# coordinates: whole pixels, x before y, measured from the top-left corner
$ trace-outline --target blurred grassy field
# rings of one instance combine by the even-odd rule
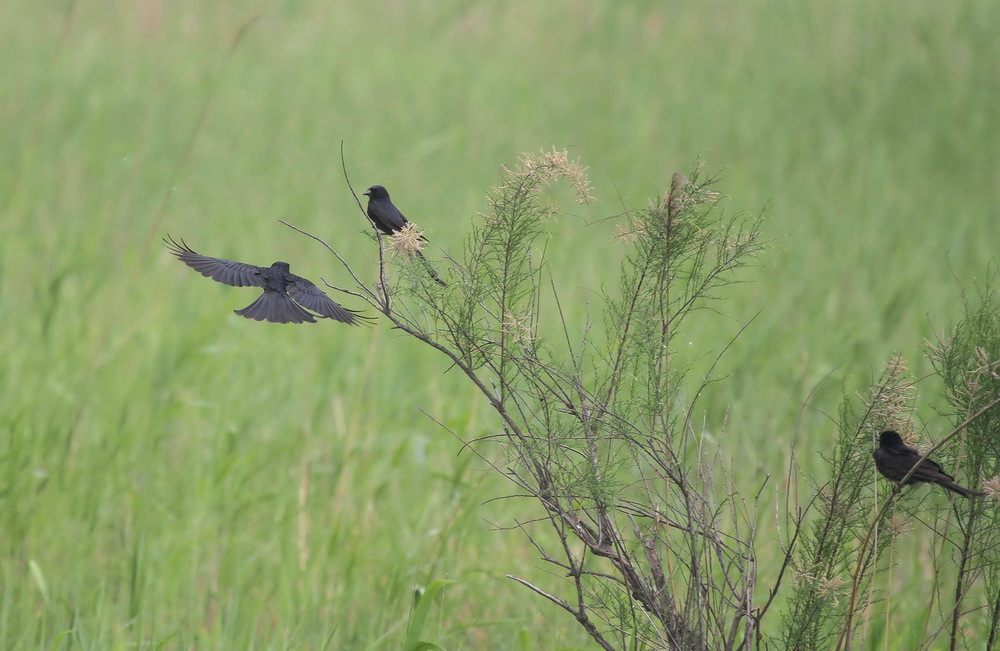
[[[549,261],[567,280],[569,313],[600,308],[596,289],[616,283],[613,215],[648,202],[699,158],[722,172],[727,211],[765,212],[772,249],[720,305],[692,321],[684,341],[690,360],[712,356],[760,310],[720,368],[730,377],[707,394],[702,418],[739,464],[748,486],[766,471],[783,479],[791,446],[806,472],[823,472],[817,455],[833,437],[829,420],[843,393],[864,387],[894,350],[907,357],[917,376],[929,372],[921,344],[961,315],[962,290],[982,279],[1000,244],[1000,4],[993,2],[568,2],[207,3],[142,0],[130,3],[7,3],[0,20],[2,138],[0,188],[0,444],[0,648],[395,649],[403,639],[414,587],[445,577],[459,582],[445,591],[428,637],[451,649],[588,649],[588,640],[572,619],[503,577],[510,571],[560,590],[520,533],[492,530],[534,514],[528,502],[486,501],[511,489],[420,410],[467,438],[482,435],[494,424],[481,401],[440,358],[384,327],[278,326],[247,321],[231,313],[254,299],[253,292],[216,285],[176,263],[158,242],[168,232],[205,254],[264,264],[283,258],[305,277],[347,284],[342,268],[316,244],[276,222],[281,217],[327,238],[371,278],[373,248],[339,169],[340,140],[358,189],[382,182],[438,248],[459,247],[487,191],[521,152],[565,146],[589,165],[598,203],[553,225]],[[918,404],[930,432],[947,428],[930,380]],[[905,594],[891,601],[890,631],[908,627]],[[892,576],[902,589],[921,579],[902,566]],[[931,533],[917,528],[910,551],[926,550]]]

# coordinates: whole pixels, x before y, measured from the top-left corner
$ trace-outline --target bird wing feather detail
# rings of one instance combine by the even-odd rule
[[[343,307],[335,302],[312,282],[302,277],[292,276],[291,281],[287,286],[286,291],[300,305],[325,317],[348,324],[353,324],[356,319],[356,313]]]
[[[265,287],[265,280],[262,274],[264,268],[244,263],[201,255],[189,248],[183,240],[179,243],[171,238],[164,240],[170,252],[187,265],[203,275],[223,284],[239,287]]]

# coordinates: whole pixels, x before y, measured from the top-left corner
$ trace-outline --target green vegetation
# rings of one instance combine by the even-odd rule
[[[173,3],[146,0],[113,8],[97,3],[17,3],[0,16],[0,55],[7,63],[0,99],[4,118],[0,199],[0,648],[399,648],[410,633],[445,648],[589,649],[593,642],[570,616],[504,576],[510,572],[555,591],[567,578],[550,572],[520,532],[498,530],[539,514],[528,500],[488,501],[513,489],[434,420],[468,440],[494,432],[498,424],[479,394],[435,353],[380,323],[372,328],[261,325],[231,314],[253,295],[199,278],[159,246],[161,235],[184,237],[198,252],[265,265],[282,258],[303,276],[349,286],[344,269],[316,243],[276,222],[281,217],[324,238],[374,281],[378,255],[340,173],[340,140],[355,184],[382,183],[431,240],[430,258],[461,244],[502,173],[523,152],[564,146],[589,165],[596,202],[546,225],[549,267],[565,279],[559,302],[569,320],[599,313],[600,289],[614,285],[625,250],[614,238],[625,208],[645,208],[699,157],[723,175],[726,210],[765,214],[763,237],[773,245],[710,310],[692,314],[675,343],[691,369],[704,369],[751,319],[699,402],[704,444],[721,447],[734,483],[748,492],[769,472],[757,537],[771,538],[793,452],[802,491],[828,480],[842,396],[868,387],[897,352],[917,379],[935,371],[922,345],[970,314],[962,289],[981,280],[1000,243],[999,7],[995,2],[811,3],[808,9],[772,3],[462,3]],[[888,598],[870,605],[878,615],[858,634],[872,647],[906,648],[926,627],[922,561],[941,543],[917,521],[893,547],[893,571],[871,579]],[[916,426],[936,438],[954,425],[955,389],[932,377],[917,383]],[[944,492],[920,488],[921,507],[944,519],[951,512]],[[779,571],[783,558],[778,544],[761,547],[760,574]],[[431,601],[412,602],[415,587],[440,592],[441,580],[457,581]],[[955,465],[960,477],[988,470]]]

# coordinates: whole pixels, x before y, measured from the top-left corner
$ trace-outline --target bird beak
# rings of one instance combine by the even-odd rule
[[[363,194],[365,196],[370,196],[370,191],[366,190]]]

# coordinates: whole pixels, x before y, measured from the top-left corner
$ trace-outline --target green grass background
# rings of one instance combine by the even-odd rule
[[[589,167],[598,203],[554,223],[547,251],[571,316],[600,310],[599,289],[617,282],[613,214],[646,204],[699,158],[723,176],[727,211],[765,212],[772,247],[711,312],[699,313],[680,342],[689,359],[709,358],[759,311],[720,367],[730,377],[707,392],[699,418],[737,464],[748,491],[769,471],[778,490],[792,446],[808,478],[823,480],[820,453],[834,438],[829,420],[843,394],[865,387],[895,350],[923,375],[922,343],[960,316],[964,289],[982,280],[1000,245],[1000,4],[989,1],[663,2],[209,2],[7,3],[0,14],[2,140],[0,186],[0,648],[376,649],[398,647],[404,636],[414,587],[453,578],[425,635],[451,649],[589,649],[589,640],[570,617],[503,577],[513,572],[562,592],[565,578],[550,573],[519,533],[493,530],[538,515],[527,501],[486,501],[511,489],[420,409],[466,438],[488,433],[494,423],[479,397],[438,356],[385,327],[275,326],[233,316],[254,293],[213,284],[175,262],[158,241],[169,232],[203,253],[263,264],[282,258],[307,277],[347,284],[343,269],[314,242],[276,223],[282,217],[329,239],[371,280],[374,250],[339,169],[341,139],[358,189],[381,181],[438,248],[458,250],[489,190],[522,152],[566,146]],[[900,649],[921,625],[922,577],[908,562],[897,567],[885,625]],[[922,423],[932,433],[949,428],[931,380],[918,403]],[[930,531],[918,527],[900,550],[917,558],[934,542]],[[771,543],[760,552],[766,584],[779,552]],[[865,643],[884,649],[874,628]]]

